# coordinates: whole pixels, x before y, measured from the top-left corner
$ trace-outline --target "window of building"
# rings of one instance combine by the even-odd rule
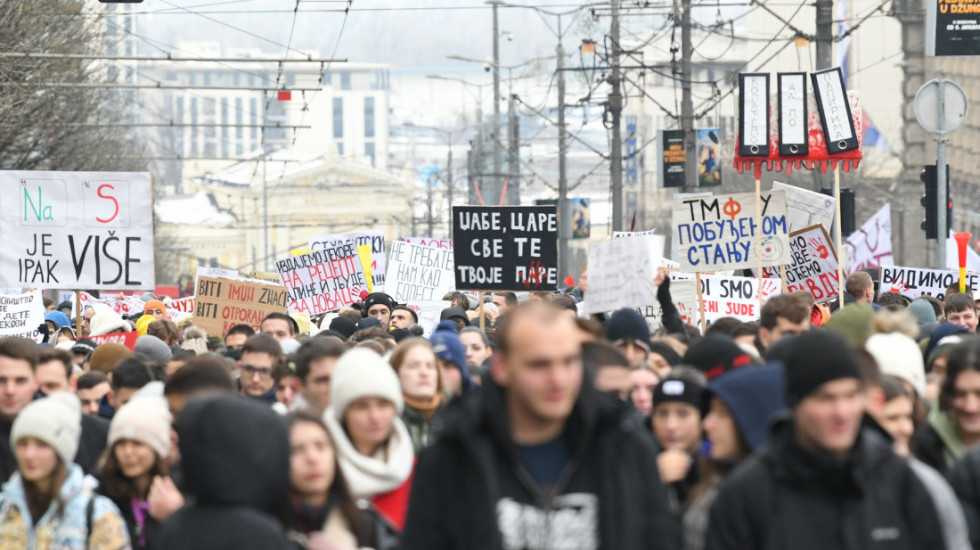
[[[371,166],[375,167],[376,165],[375,159],[376,161],[375,142],[365,142],[365,154],[370,158]]]
[[[341,72],[341,90],[351,90],[351,73],[347,71]]]
[[[339,139],[343,138],[344,123],[343,120],[343,98],[333,98],[333,107],[332,111],[333,121],[333,136],[335,139]]]
[[[364,120],[365,138],[375,138],[375,97],[366,97],[364,101]]]

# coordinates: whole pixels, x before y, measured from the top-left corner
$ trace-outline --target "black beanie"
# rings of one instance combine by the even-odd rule
[[[377,292],[369,294],[365,298],[362,307],[362,317],[368,317],[368,312],[373,305],[381,304],[386,306],[390,312],[394,310],[396,303],[392,297],[385,293]]]
[[[349,338],[357,329],[356,324],[350,319],[343,317],[337,317],[332,319],[328,328],[342,335],[345,340]]]
[[[627,340],[631,340],[641,344],[645,348],[649,349],[650,341],[650,330],[644,317],[633,309],[627,308],[623,308],[613,313],[605,323],[605,328],[608,340],[614,344],[620,341]]]
[[[817,330],[804,333],[797,337],[785,358],[785,388],[787,405],[794,407],[802,400],[814,392],[825,383],[844,378],[862,378],[859,360],[854,350],[841,336],[829,331]]]
[[[681,358],[675,350],[665,343],[657,341],[659,342],[651,342],[649,352],[658,354],[663,357],[666,362],[671,366],[679,366],[681,363]]]
[[[671,402],[677,402],[689,404],[700,410],[702,409],[702,395],[705,388],[700,384],[691,381],[668,377],[660,382],[655,388],[653,394],[653,401],[654,407],[662,403]]]
[[[752,358],[729,337],[721,334],[711,334],[700,339],[691,344],[683,359],[683,363],[695,367],[702,372],[709,381],[729,371],[752,364]]]

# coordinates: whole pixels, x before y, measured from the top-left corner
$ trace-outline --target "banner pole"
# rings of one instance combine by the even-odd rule
[[[788,288],[787,279],[787,270],[786,265],[780,265],[780,273],[782,293],[787,293],[787,286]]]
[[[80,297],[80,290],[76,289],[75,291],[76,317],[76,340],[81,338],[81,327],[82,309]]]
[[[835,233],[837,245],[841,251],[845,250],[843,246],[842,235],[842,224],[840,190],[840,172],[836,166],[834,166],[834,186],[833,190],[835,201]],[[839,307],[844,308],[844,293],[845,285],[843,271],[842,262],[838,260],[838,268],[837,270],[839,294]],[[838,254],[839,258],[842,255]]]
[[[479,326],[480,330],[485,332],[486,329],[484,312],[485,310],[484,305],[485,291],[480,290],[479,293],[479,307],[478,311],[479,321]]]
[[[761,182],[761,178],[755,178],[755,184],[756,206],[756,220],[757,240],[756,245],[758,289],[762,287],[763,270],[762,269],[762,257],[761,257],[763,237],[762,220]],[[761,292],[759,294],[759,302],[760,310],[763,305],[763,300]]]
[[[700,316],[700,327],[702,335],[705,334],[706,329],[705,316],[705,311],[702,286],[701,273],[697,271],[696,276],[696,284],[698,305]]]

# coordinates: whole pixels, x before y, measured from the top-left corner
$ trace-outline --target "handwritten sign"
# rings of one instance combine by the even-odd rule
[[[838,265],[837,255],[830,237],[820,224],[792,233],[790,237],[792,261],[786,269],[787,291],[792,292],[803,290],[809,292],[816,302],[821,303],[832,300],[839,295],[840,291],[837,273]],[[764,276],[780,280],[781,274],[777,268],[763,268]]]
[[[849,260],[846,273],[850,274],[867,267],[880,267],[894,265],[890,211],[890,204],[886,204],[857,231],[845,239],[844,244]]]
[[[45,323],[45,310],[41,293],[38,289],[27,293],[11,295],[0,295],[0,337],[19,337],[33,340],[38,343],[43,340],[43,335],[37,330],[39,326]]]
[[[944,300],[946,289],[959,281],[959,272],[953,271],[937,270],[911,267],[891,266],[882,266],[880,272],[880,293],[895,292],[912,299],[925,295],[936,297],[937,299]],[[975,295],[980,294],[980,274],[968,271],[966,280],[967,286],[973,290]]]
[[[722,277],[706,275],[702,275],[702,296],[704,303],[704,311],[705,323],[709,325],[718,319],[724,317],[734,317],[743,321],[755,321],[759,319],[760,313],[760,293],[763,304],[772,296],[781,293],[781,283],[774,279],[761,279],[761,286],[758,278],[742,277]]]
[[[683,272],[701,272],[756,267],[758,263],[757,255],[761,257],[761,266],[778,266],[790,263],[790,249],[788,235],[785,193],[781,190],[761,194],[761,219],[756,218],[756,195],[752,193],[675,198],[673,208],[673,225],[676,233],[675,242]]]
[[[309,238],[309,248],[313,251],[341,246],[351,240],[356,247],[371,245],[371,252],[370,256],[373,285],[379,292],[384,290],[386,283],[385,276],[387,269],[386,253],[384,232],[379,230],[373,230]]]
[[[397,240],[408,243],[433,247],[443,249],[453,250],[453,240],[451,239],[416,237],[403,237]]]
[[[606,240],[590,244],[588,254],[589,276],[589,289],[586,301],[586,310],[590,313],[599,313],[617,310],[623,307],[634,307],[657,303],[656,297],[658,288],[654,281],[663,255],[665,240],[663,236],[648,235],[637,237]]]
[[[773,182],[772,189],[785,191],[786,197],[788,230],[792,233],[819,224],[829,233],[832,228],[836,204],[834,197],[780,182]]]
[[[696,280],[688,274],[679,272],[672,272],[670,276],[671,280],[670,290],[672,299],[684,324],[699,328],[699,319]],[[641,306],[631,305],[636,312],[644,316],[651,333],[659,330],[662,326],[662,308],[658,301],[650,305]]]
[[[0,287],[40,287],[52,289],[154,289],[155,283],[151,177],[146,173],[108,172],[61,172],[1,171],[0,176],[0,233],[4,236],[0,249]]]
[[[206,277],[199,277],[194,306],[194,324],[203,328],[212,336],[224,336],[231,327],[238,324],[245,324],[257,330],[265,316],[272,312],[285,313],[287,309],[288,293],[284,287],[243,281]]]
[[[637,237],[651,235],[655,235],[655,229],[651,229],[651,230],[639,232],[613,231],[613,238],[620,238]]]
[[[555,206],[513,207],[467,207],[453,207],[453,228],[455,275],[455,284],[458,289],[475,290],[555,290],[558,283],[557,250],[557,214]]]
[[[312,315],[336,310],[360,300],[362,292],[368,292],[367,282],[362,264],[356,248],[351,240],[346,243],[335,247],[321,248],[310,253],[277,261],[276,266],[282,282],[288,292],[288,308],[290,313],[300,312]],[[202,307],[199,299],[198,308]]]
[[[128,332],[120,332],[97,336],[88,336],[97,346],[107,343],[114,343],[122,345],[129,349],[130,351],[134,351],[139,335],[137,331],[132,331]]]
[[[425,301],[437,300],[455,289],[453,262],[453,252],[449,250],[397,241],[392,244],[386,277],[388,294],[398,302]]]
[[[193,296],[172,300],[167,309],[167,315],[171,320],[175,320],[181,317],[194,314],[195,306],[195,297]]]
[[[450,301],[435,300],[437,301],[422,301],[410,302],[406,305],[415,312],[419,320],[418,324],[423,328],[425,337],[429,337],[437,326],[441,319],[441,314],[443,310],[452,306]]]
[[[97,304],[103,304],[122,316],[130,316],[134,314],[141,314],[146,306],[144,301],[134,296],[127,296],[119,293],[107,294],[102,298],[98,298],[82,290],[79,294],[81,304],[83,308]],[[73,307],[71,316],[75,316],[75,296],[72,292],[70,299]]]

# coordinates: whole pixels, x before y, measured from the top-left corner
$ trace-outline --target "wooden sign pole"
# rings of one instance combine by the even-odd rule
[[[82,337],[81,331],[82,307],[80,297],[81,297],[80,290],[75,289],[75,294],[76,323],[76,340]]]
[[[834,167],[834,184],[833,191],[836,204],[836,212],[835,233],[837,250],[844,250],[842,238],[842,224],[840,190],[840,170]],[[843,262],[838,261],[838,267],[837,271],[839,290],[839,304],[842,309],[844,306],[844,293],[845,285],[843,271]],[[838,254],[838,258],[843,258],[843,254]]]
[[[705,310],[702,287],[701,272],[696,272],[696,284],[698,304],[700,315],[700,327],[702,335],[706,333]]]
[[[486,328],[485,324],[485,316],[484,314],[485,310],[484,305],[485,291],[479,291],[479,303],[478,310],[479,322],[479,326],[480,330],[485,332]]]
[[[756,229],[758,237],[756,245],[757,269],[758,280],[757,285],[761,290],[763,277],[762,264],[762,256],[761,258],[763,240],[762,215],[761,186],[761,179],[756,178],[755,183],[756,205]],[[760,309],[764,305],[761,291],[759,294],[759,303]]]

